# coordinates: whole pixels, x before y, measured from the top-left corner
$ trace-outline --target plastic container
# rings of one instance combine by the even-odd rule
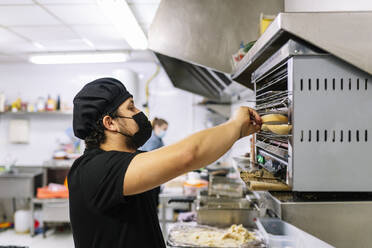
[[[240,178],[238,182],[238,180],[225,177],[217,176],[210,176],[209,186],[208,189],[208,194],[211,196],[216,196],[214,195],[239,198],[243,197],[244,187],[244,186]]]
[[[18,210],[15,212],[14,219],[14,228],[16,233],[25,233],[29,232],[31,225],[31,212],[28,210]]]
[[[262,235],[265,241],[269,248],[330,248],[334,247],[301,230],[294,226],[279,219],[271,218],[259,218],[256,223],[258,228]]]
[[[69,196],[68,188],[66,186],[55,184],[49,184],[49,186],[45,186],[40,188],[37,188],[37,198],[41,199],[60,198],[68,198]]]
[[[208,189],[208,182],[203,180],[199,180],[198,182],[188,182],[188,181],[183,184],[183,189],[184,195],[189,196],[196,196],[202,191],[207,191]]]
[[[263,219],[259,218],[256,223],[259,229],[262,233],[264,239],[268,245],[269,248],[296,248],[296,236],[294,235],[295,231],[294,231],[292,226],[285,222],[278,219]]]

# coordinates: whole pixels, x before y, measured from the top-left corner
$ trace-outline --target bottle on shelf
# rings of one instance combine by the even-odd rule
[[[32,102],[28,102],[30,103],[27,105],[27,112],[36,112],[37,110],[37,103]]]
[[[0,112],[5,112],[5,94],[2,92],[0,92]]]
[[[58,95],[57,100],[56,106],[56,110],[59,111],[61,110],[61,106],[60,95]]]
[[[56,103],[55,100],[50,97],[50,95],[48,95],[47,103],[46,106],[46,110],[49,111],[55,111],[56,107]]]
[[[44,98],[42,97],[38,97],[37,104],[37,111],[40,112],[44,112],[45,110],[45,105]]]
[[[27,108],[28,104],[27,102],[21,102],[21,107],[20,111],[25,112],[27,112]]]
[[[12,102],[11,107],[11,111],[13,112],[17,112],[21,110],[21,107],[22,103],[21,98],[18,97],[16,100],[17,101]]]

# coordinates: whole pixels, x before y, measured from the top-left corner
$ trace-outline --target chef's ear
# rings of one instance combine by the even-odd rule
[[[105,129],[112,131],[116,131],[116,126],[112,117],[108,115],[107,115],[103,117],[102,122]]]

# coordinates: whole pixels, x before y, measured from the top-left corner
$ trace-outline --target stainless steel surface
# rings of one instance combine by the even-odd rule
[[[247,42],[255,40],[259,37],[259,19],[261,13],[275,15],[284,10],[284,0],[236,0],[232,1],[216,0],[201,1],[197,0],[164,0],[160,3],[155,17],[150,28],[148,36],[150,49],[159,53],[193,63],[215,69],[222,72],[231,73],[232,70],[231,63],[232,54],[236,53],[239,47],[241,41]]]
[[[370,179],[372,172],[370,153],[372,145],[372,131],[371,127],[372,119],[372,76],[359,70],[332,56],[298,56],[292,58],[289,65],[291,77],[288,82],[293,91],[292,138],[290,145],[293,150],[291,158],[293,171],[293,191],[372,191],[372,183]]]
[[[268,72],[273,70],[276,66],[281,64],[286,61],[289,57],[302,55],[307,56],[325,54],[327,54],[314,47],[307,45],[302,44],[299,42],[291,39],[286,43],[279,49],[256,70],[252,74],[252,80],[256,81],[261,77],[262,77]]]
[[[0,172],[0,198],[34,198],[35,189],[36,185],[35,184],[35,179],[37,176],[41,176],[43,170],[39,169],[33,169],[33,170],[25,168],[19,167],[15,167],[14,173]],[[40,182],[41,185],[41,179]]]
[[[260,216],[259,210],[253,202],[245,198],[238,198],[220,197],[220,198],[208,196],[198,196],[196,203],[197,220],[198,224],[208,225],[222,227],[227,227],[233,224],[242,224],[246,227],[253,228],[255,227],[254,219]]]
[[[200,224],[222,227],[227,227],[233,224],[242,224],[247,227],[254,228],[255,226],[254,219],[260,216],[258,210],[234,209],[201,209],[197,211],[197,222]]]
[[[41,206],[42,216],[42,221],[44,222],[61,223],[68,223],[70,222],[69,213],[69,199],[59,199],[55,198],[51,199],[40,199],[34,198],[31,202],[31,223],[34,223],[34,218],[35,208],[36,204]],[[31,237],[35,235],[34,225],[31,225],[31,229],[30,231]]]
[[[149,48],[152,49],[175,87],[203,96],[211,100],[223,103],[228,103],[239,100],[245,97],[244,88],[239,84],[231,80],[230,75],[231,71],[232,55],[238,51],[239,45],[242,41],[246,42],[256,40],[259,34],[258,30],[260,14],[276,14],[283,10],[283,0],[240,0],[232,1],[214,0],[204,1],[192,0],[188,1],[172,0],[166,0],[161,2],[149,32]],[[225,76],[222,72],[227,73]]]
[[[28,166],[22,167],[24,166],[13,166],[11,172],[5,171],[0,171],[0,177],[17,178],[33,177],[38,175],[42,173],[42,171],[40,167]]]
[[[277,161],[288,164],[286,181],[291,186],[293,191],[336,191],[340,192],[361,191],[372,191],[372,184],[368,178],[372,171],[372,167],[369,166],[371,160],[367,154],[372,145],[370,140],[372,116],[372,76],[329,54],[316,54],[312,52],[310,56],[294,55],[287,49],[281,49],[258,68],[255,81],[256,96],[256,107],[261,114],[270,111],[286,109],[290,124],[292,124],[292,133],[288,135],[277,135],[267,132],[262,132],[256,135],[259,145],[257,151],[267,156],[278,155]],[[282,150],[276,150],[271,145],[275,140],[283,149],[288,151],[287,157],[281,156]],[[270,98],[264,93],[275,92],[268,96],[277,95],[278,97]],[[276,77],[283,75],[278,84]],[[271,146],[263,147],[262,141]],[[287,143],[287,147],[280,145]]]
[[[266,201],[265,205],[276,212],[281,219],[338,248],[348,248],[352,247],[365,248],[371,247],[372,241],[371,231],[372,229],[372,201],[345,201],[303,202],[280,201],[269,193],[264,193]]]
[[[372,12],[354,13],[290,13],[280,14],[243,60],[233,78],[246,85],[250,84],[253,72],[254,87],[257,97],[255,101],[262,113],[286,110],[290,123],[293,127],[290,135],[283,137],[276,136],[264,132],[257,135],[257,153],[264,154],[283,163],[287,160],[286,183],[291,186],[294,194],[314,193],[315,195],[337,193],[339,198],[318,200],[310,199],[278,199],[270,196],[260,205],[261,209],[268,209],[282,219],[337,247],[371,247],[372,239],[370,232],[372,225],[372,199],[361,195],[372,191],[372,184],[369,178],[372,170],[369,152],[371,147],[372,99],[372,64],[370,60],[372,48],[369,44],[372,39],[372,33],[368,31],[372,18]],[[258,144],[266,140],[270,142],[278,141],[287,143],[288,158],[280,158],[278,152]],[[265,92],[288,92],[288,102],[283,108],[265,98]],[[310,54],[302,53],[297,54],[284,47],[280,49],[291,38],[311,48]],[[342,199],[346,195],[358,195],[353,199]],[[316,47],[322,50],[312,50]]]
[[[245,88],[241,85],[231,81],[230,76],[204,67],[185,62],[181,60],[157,53],[155,53],[160,63],[175,87],[203,96],[211,100],[224,103],[230,102],[233,97],[241,92]]]
[[[336,12],[332,13],[280,13],[274,21],[248,52],[239,65],[233,73],[233,78],[237,81],[247,86],[251,81],[251,74],[265,61],[284,44],[290,39],[297,38],[301,39],[353,65],[372,75],[372,62],[370,58],[372,55],[372,47],[370,43],[372,39],[372,32],[369,32],[372,21],[372,12]]]
[[[43,210],[42,208],[43,220],[45,222],[70,222],[69,213],[69,200],[67,199],[54,199],[54,201],[47,201],[43,203]]]
[[[238,198],[222,197],[210,196],[202,195],[198,195],[196,202],[198,210],[199,209],[211,209],[215,208],[220,209],[250,209],[254,208],[252,201],[246,198]]]

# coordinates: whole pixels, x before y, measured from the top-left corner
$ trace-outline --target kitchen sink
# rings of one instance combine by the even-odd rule
[[[42,169],[39,167],[13,167],[11,171],[0,171],[0,198],[33,198],[36,192],[36,188],[42,186]]]

